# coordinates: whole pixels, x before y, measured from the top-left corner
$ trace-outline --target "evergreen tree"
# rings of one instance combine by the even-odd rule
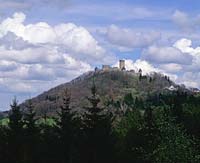
[[[42,163],[53,163],[58,162],[60,161],[60,157],[59,152],[60,152],[59,148],[59,143],[58,135],[56,131],[58,131],[55,129],[57,129],[55,124],[47,123],[48,122],[47,120],[52,120],[51,118],[46,115],[46,119],[45,121],[42,121],[39,125],[40,133],[40,137],[37,150],[37,162]]]
[[[158,145],[154,151],[153,152],[153,162],[159,162],[157,163],[167,162],[171,163],[178,162],[184,163],[193,162],[191,163],[199,162],[200,160],[199,156],[196,151],[194,147],[194,142],[185,132],[183,128],[175,123],[176,121],[171,117],[169,113],[163,112],[165,113],[161,113],[161,115],[157,114],[158,118],[157,120],[157,124],[159,132],[159,137],[157,137],[158,141],[159,141]]]
[[[89,102],[91,103],[91,107],[85,107],[86,111],[84,115],[83,125],[83,129],[85,134],[85,152],[82,153],[86,156],[84,158],[84,162],[91,163],[101,163],[103,162],[108,163],[112,161],[113,143],[112,138],[112,130],[111,132],[112,125],[112,121],[111,114],[105,112],[105,109],[98,107],[100,100],[97,94],[96,93],[96,87],[94,83],[91,89],[92,96],[88,98]]]
[[[144,125],[142,131],[142,132],[144,136],[144,141],[145,145],[144,150],[145,153],[144,157],[147,162],[152,162],[152,155],[153,151],[157,146],[158,141],[157,143],[157,141],[158,131],[155,120],[153,113],[153,109],[152,106],[148,106],[145,110],[144,117]]]
[[[26,107],[26,111],[24,116],[25,126],[24,133],[26,134],[24,136],[25,146],[24,162],[26,162],[32,163],[36,162],[35,158],[37,157],[37,144],[39,140],[39,130],[36,124],[37,118],[36,119],[36,114],[34,110],[34,107],[31,100],[28,100]]]
[[[9,128],[12,130],[13,134],[17,134],[21,132],[23,129],[24,122],[23,121],[23,116],[22,111],[21,111],[17,101],[15,97],[11,105],[9,106],[11,106],[11,110],[9,116]]]
[[[75,137],[75,120],[74,115],[71,111],[70,104],[70,94],[67,88],[63,93],[62,104],[60,107],[60,112],[58,112],[59,119],[57,123],[58,127],[58,133],[60,137],[60,145],[61,155],[63,162],[67,163],[68,162],[72,162],[73,158],[74,147],[73,145]]]
[[[8,149],[8,131],[7,127],[6,127],[2,125],[0,125],[0,162],[4,163],[8,163],[9,161],[9,156],[10,156],[8,152],[9,152]]]
[[[139,81],[141,81],[143,76],[142,75],[142,69],[139,69],[138,74],[139,72]]]
[[[11,110],[9,116],[9,121],[8,125],[10,130],[9,133],[9,138],[8,142],[9,148],[10,161],[14,163],[21,163],[23,160],[24,151],[23,146],[24,141],[23,139],[24,133],[23,126],[24,128],[23,115],[21,111],[17,101],[15,97],[11,105]]]
[[[115,132],[117,136],[118,140],[116,146],[117,156],[116,154],[117,162],[121,163],[121,162],[125,163],[129,163],[136,162],[140,163],[144,162],[144,154],[145,138],[141,131],[141,130],[143,123],[141,115],[139,111],[140,110],[131,110],[133,111],[128,111],[115,128]]]

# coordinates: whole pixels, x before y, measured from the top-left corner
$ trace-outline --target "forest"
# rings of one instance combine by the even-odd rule
[[[0,162],[3,163],[166,163],[200,163],[200,96],[179,91],[174,91],[167,94],[155,94],[151,95],[145,100],[138,97],[134,97],[130,94],[125,95],[123,100],[114,100],[110,99],[105,102],[103,106],[99,106],[100,100],[96,86],[93,84],[91,91],[91,96],[86,97],[90,105],[81,107],[86,111],[80,113],[71,111],[70,104],[70,89],[63,90],[62,102],[56,116],[52,117],[47,115],[40,117],[36,116],[33,104],[29,100],[25,111],[21,109],[16,99],[13,100],[8,117],[8,123],[0,126]],[[54,123],[48,123],[50,119]]]

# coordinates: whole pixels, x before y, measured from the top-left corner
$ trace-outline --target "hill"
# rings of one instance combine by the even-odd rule
[[[110,71],[96,70],[98,71],[94,71],[88,72],[69,82],[58,86],[47,91],[32,99],[31,100],[38,114],[40,115],[45,113],[54,114],[60,106],[62,94],[64,89],[67,88],[71,91],[71,108],[81,111],[81,107],[89,105],[86,97],[90,96],[90,89],[92,85],[93,81],[94,81],[97,88],[97,92],[101,99],[102,104],[107,100],[114,99],[114,100],[123,98],[125,94],[131,93],[134,97],[138,97],[145,98],[150,94],[157,94],[165,92],[169,92],[178,89],[184,91],[190,91],[176,84],[172,81],[168,77],[161,74],[156,73],[152,73],[149,75],[142,75],[133,71],[108,70]],[[27,101],[21,104],[22,109],[25,106]]]

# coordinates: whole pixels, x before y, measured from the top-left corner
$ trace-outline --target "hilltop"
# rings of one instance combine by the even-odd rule
[[[156,73],[152,73],[148,75],[144,75],[140,72],[130,71],[125,71],[118,69],[111,69],[109,70],[97,70],[88,72],[67,83],[60,85],[45,92],[36,97],[31,99],[32,102],[36,110],[39,115],[46,113],[54,114],[60,106],[62,94],[64,89],[68,88],[71,93],[71,108],[80,110],[84,106],[89,104],[86,97],[90,96],[90,89],[92,85],[93,81],[94,81],[97,88],[97,92],[101,99],[101,104],[108,100],[114,99],[114,100],[118,99],[122,99],[126,94],[131,93],[134,97],[145,98],[150,94],[156,94],[178,90],[178,89],[184,91],[190,91],[176,84],[167,77],[162,74]],[[25,101],[21,106],[24,107],[26,103]]]

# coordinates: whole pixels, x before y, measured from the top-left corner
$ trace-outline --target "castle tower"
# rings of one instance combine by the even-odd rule
[[[125,70],[125,60],[119,60],[119,69],[121,70]]]
[[[102,70],[105,71],[109,71],[111,69],[110,65],[102,65]]]

